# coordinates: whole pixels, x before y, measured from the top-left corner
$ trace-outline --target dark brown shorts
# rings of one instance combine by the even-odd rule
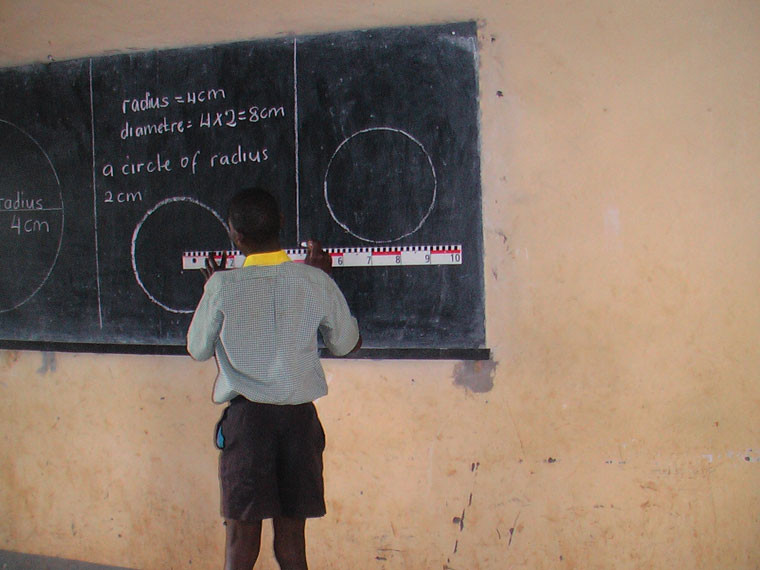
[[[225,411],[220,425],[225,443],[220,458],[221,508],[224,519],[252,522],[274,517],[304,518],[319,517],[325,514],[322,456],[325,444],[324,432],[313,403],[289,406],[254,403],[242,397],[236,397]]]

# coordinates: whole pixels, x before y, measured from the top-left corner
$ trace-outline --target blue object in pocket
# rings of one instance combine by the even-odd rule
[[[225,440],[224,435],[222,430],[222,426],[227,414],[228,406],[224,411],[221,418],[217,423],[215,427],[214,438],[214,443],[217,449],[223,450],[225,445]]]
[[[221,421],[216,425],[216,430],[215,445],[219,450],[223,450],[225,441],[222,429]]]

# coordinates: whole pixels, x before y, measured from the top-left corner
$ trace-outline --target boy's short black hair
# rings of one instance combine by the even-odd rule
[[[279,207],[275,198],[267,191],[259,187],[250,187],[238,191],[231,200],[228,211],[228,221],[247,241],[255,243],[263,243],[278,238],[281,227],[281,219]]]

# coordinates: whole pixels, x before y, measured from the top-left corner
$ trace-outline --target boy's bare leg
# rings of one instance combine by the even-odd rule
[[[274,534],[274,549],[276,558],[280,566],[281,570],[307,570],[305,539],[305,520],[282,517],[275,517],[273,520]]]
[[[260,548],[262,524],[261,521],[253,523],[247,523],[239,521],[226,520],[225,570],[251,570],[257,560]]]

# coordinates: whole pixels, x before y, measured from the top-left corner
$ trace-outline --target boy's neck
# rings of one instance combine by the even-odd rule
[[[245,243],[239,244],[241,253],[246,256],[256,254],[270,253],[279,251],[282,249],[278,239],[270,242],[258,244],[249,244]]]

